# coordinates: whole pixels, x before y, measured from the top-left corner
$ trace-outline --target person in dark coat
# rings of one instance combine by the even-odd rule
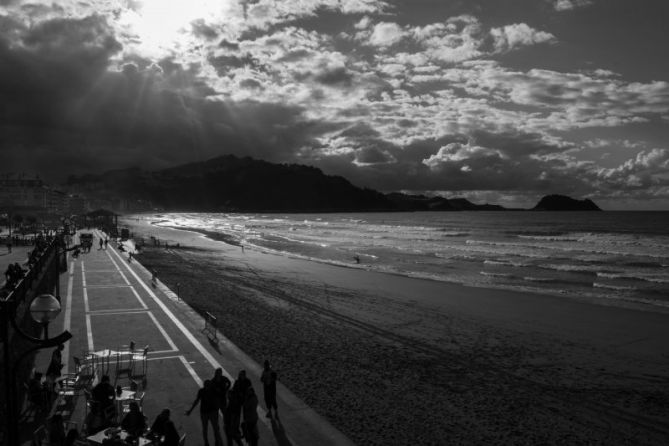
[[[141,436],[146,428],[146,421],[144,416],[141,411],[138,403],[134,401],[129,403],[129,411],[124,417],[121,423],[121,428],[131,434],[132,436],[137,437]]]
[[[65,345],[61,344],[53,351],[49,365],[46,372],[46,376],[49,382],[50,390],[55,391],[55,386],[56,381],[61,375],[61,369],[63,368],[62,357],[62,351],[64,350],[64,346]]]
[[[244,400],[244,394],[242,394],[239,386],[235,386],[228,392],[228,403],[224,413],[224,424],[227,443],[228,446],[233,446],[233,440],[238,446],[242,446],[240,427],[241,412]]]
[[[227,406],[228,392],[231,386],[231,382],[227,377],[223,375],[223,371],[222,368],[216,368],[214,376],[212,379],[212,383],[218,395],[219,401],[219,409],[223,415]]]
[[[199,402],[200,406],[200,415],[202,426],[202,430],[204,446],[209,446],[208,435],[208,425],[211,423],[214,434],[216,446],[222,446],[222,440],[220,432],[218,418],[219,404],[218,395],[210,379],[206,380],[203,387],[198,392],[196,398],[191,407],[186,413],[188,416]]]
[[[258,405],[258,399],[252,386],[248,386],[246,390],[245,398],[243,404],[243,414],[244,418],[242,430],[249,446],[257,446],[259,438],[257,409]]]
[[[107,375],[103,375],[100,382],[92,389],[91,394],[92,397],[97,403],[96,409],[98,414],[104,414],[106,407],[113,406],[115,397],[115,389],[110,383],[110,377]]]
[[[267,410],[266,416],[271,419],[272,413],[272,408],[274,408],[276,416],[278,417],[278,409],[276,395],[277,373],[272,369],[268,360],[265,360],[263,372],[261,376],[261,380],[263,384],[263,391],[264,399]]]

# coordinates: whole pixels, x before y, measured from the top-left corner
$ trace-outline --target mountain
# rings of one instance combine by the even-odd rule
[[[66,185],[82,190],[135,202],[140,201],[149,202],[164,209],[202,211],[306,211],[321,212],[373,210],[391,210],[395,207],[384,194],[373,190],[356,187],[342,177],[326,175],[317,168],[293,164],[275,164],[246,157],[240,158],[230,155],[202,162],[188,164],[155,172],[150,172],[135,168],[107,172],[98,176],[70,177]]]
[[[601,209],[592,201],[588,199],[582,200],[577,200],[567,196],[561,195],[546,195],[539,202],[532,210],[539,211],[601,211]]]
[[[69,176],[66,186],[70,192],[78,193],[100,203],[119,203],[125,201],[131,205],[125,209],[147,210],[158,208],[177,211],[303,212],[389,211],[496,211],[507,210],[502,206],[490,204],[477,205],[464,198],[454,198],[396,193],[384,194],[374,190],[357,187],[341,176],[326,175],[318,168],[294,164],[275,164],[246,157],[240,158],[230,154],[201,162],[191,163],[157,171],[148,171],[138,168],[109,171],[99,175]],[[584,209],[580,202],[563,196],[550,196],[544,198],[534,209],[556,210],[561,209]],[[594,203],[585,200],[591,205],[598,209]]]

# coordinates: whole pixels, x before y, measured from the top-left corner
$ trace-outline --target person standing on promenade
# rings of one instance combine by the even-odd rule
[[[213,377],[212,380],[213,385],[218,395],[219,403],[219,408],[222,415],[225,415],[225,412],[227,405],[228,392],[231,386],[231,382],[227,377],[223,375],[223,371],[222,368],[217,368]]]
[[[229,446],[233,446],[233,441],[237,443],[238,446],[242,446],[240,431],[240,422],[242,407],[244,400],[244,396],[241,392],[239,386],[235,386],[228,392],[229,400],[224,413],[224,423],[227,445]]]
[[[99,241],[99,250],[102,250],[103,248],[103,244],[104,242],[102,238],[100,238]]]
[[[53,351],[49,365],[46,372],[46,376],[49,383],[50,390],[53,391],[55,390],[55,385],[57,378],[61,376],[61,369],[63,368],[62,357],[62,351],[64,350],[64,346],[65,345],[61,344]]]
[[[263,394],[266,407],[267,410],[266,417],[271,418],[272,414],[271,410],[274,408],[276,417],[278,417],[278,409],[276,397],[276,386],[277,376],[276,372],[272,369],[268,360],[264,360],[264,369],[261,378],[263,385]]]
[[[222,440],[219,427],[218,418],[218,396],[211,380],[205,380],[203,388],[199,389],[196,398],[191,407],[186,413],[188,417],[198,403],[200,403],[200,413],[204,446],[209,446],[208,435],[208,426],[211,422],[214,433],[216,446],[222,446]]]
[[[109,240],[106,238],[105,237],[104,244],[104,249],[107,250]]]
[[[250,386],[246,389],[246,393],[243,405],[243,413],[244,417],[243,428],[242,430],[249,446],[257,446],[259,439],[257,405],[258,407],[258,399],[252,386]]]

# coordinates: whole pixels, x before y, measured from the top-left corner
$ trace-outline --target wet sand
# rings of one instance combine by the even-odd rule
[[[588,303],[559,297],[475,288],[340,267],[267,254],[207,239],[200,234],[150,226],[147,221],[131,222],[136,236],[154,236],[169,243],[169,249],[148,247],[137,257],[145,266],[159,270],[160,279],[173,289],[180,282],[181,297],[198,310],[216,313],[222,333],[258,362],[268,357],[275,365],[284,384],[358,444],[440,444],[653,444],[669,444],[669,314]]]

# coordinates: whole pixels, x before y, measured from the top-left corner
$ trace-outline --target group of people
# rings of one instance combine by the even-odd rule
[[[15,264],[9,264],[5,272],[5,277],[6,281],[5,286],[7,288],[12,288],[23,278],[26,271],[20,266],[18,262],[13,263]]]
[[[174,423],[170,418],[170,409],[163,409],[148,430],[147,418],[139,404],[135,401],[131,401],[128,406],[128,411],[121,420],[120,427],[134,438],[145,437],[151,438],[158,444],[162,446],[177,446],[179,442],[179,434]],[[94,432],[113,425],[116,417],[115,397],[120,389],[115,389],[111,383],[108,375],[104,375],[96,386],[91,390],[91,399],[94,403],[91,408],[86,424],[89,431]]]
[[[222,446],[222,439],[219,426],[219,411],[222,415],[227,445],[231,446],[235,444],[242,446],[242,437],[246,440],[249,446],[257,446],[259,439],[257,407],[258,399],[250,379],[246,375],[245,370],[241,370],[233,386],[227,377],[223,375],[222,369],[218,368],[211,379],[205,381],[203,387],[199,389],[195,400],[186,414],[190,414],[199,403],[202,427],[202,433],[205,446],[209,446],[208,428],[211,423],[216,446]],[[276,400],[276,390],[277,374],[271,367],[269,361],[265,360],[261,380],[263,384],[264,396],[267,409],[267,417],[272,417],[272,408],[276,417],[278,417],[278,410]]]

